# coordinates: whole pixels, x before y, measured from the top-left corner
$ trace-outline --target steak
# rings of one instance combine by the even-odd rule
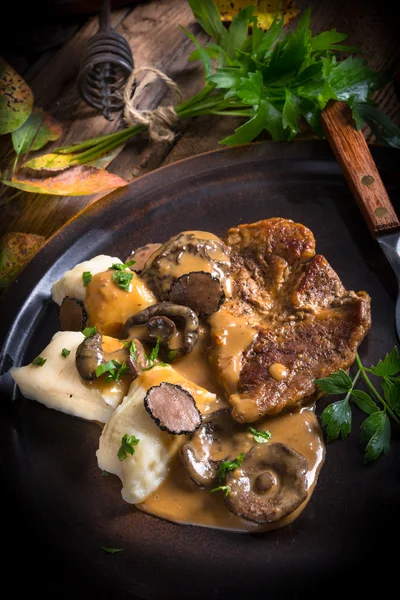
[[[354,362],[357,349],[371,326],[369,294],[346,290],[336,273],[322,255],[315,255],[315,240],[311,231],[304,226],[287,219],[273,218],[241,226],[228,230],[224,240],[231,250],[232,295],[210,319],[213,349],[212,360],[225,387],[232,410],[232,417],[240,422],[252,422],[264,416],[276,414],[289,407],[300,404],[317,392],[316,379],[328,376],[340,369],[347,370]],[[227,354],[227,338],[225,324],[229,322],[243,327],[247,333],[242,338],[248,342],[245,347],[231,347],[232,361]],[[236,365],[235,376],[232,380],[232,364]],[[235,351],[240,353],[239,359],[234,356]]]

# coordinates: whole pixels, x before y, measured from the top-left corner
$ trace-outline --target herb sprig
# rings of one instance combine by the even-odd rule
[[[391,436],[391,421],[400,427],[400,359],[398,348],[394,347],[392,351],[385,356],[384,360],[379,360],[376,366],[365,367],[357,353],[356,357],[357,371],[352,379],[343,369],[329,377],[316,380],[317,386],[323,391],[329,394],[345,394],[344,399],[329,404],[320,415],[322,424],[326,429],[327,443],[340,437],[345,440],[351,431],[352,419],[351,400],[368,416],[360,426],[360,442],[365,444],[365,462],[370,462],[389,452]],[[361,376],[368,392],[355,387]],[[373,385],[369,373],[378,379],[378,385]]]
[[[138,444],[140,440],[134,435],[130,435],[125,433],[121,440],[121,445],[118,451],[117,455],[119,460],[121,461],[125,460],[128,456],[128,454],[133,456],[135,452],[134,446]]]
[[[318,137],[323,137],[320,121],[321,112],[330,100],[339,100],[348,104],[352,112],[357,130],[368,124],[378,141],[394,147],[400,147],[400,128],[378,109],[372,99],[372,92],[384,86],[390,79],[390,73],[381,74],[370,69],[356,47],[342,44],[347,36],[333,29],[313,36],[310,28],[311,12],[309,8],[303,11],[294,30],[284,32],[282,19],[276,18],[267,31],[261,29],[251,7],[241,10],[233,19],[228,29],[222,23],[219,11],[213,0],[188,0],[196,20],[213,39],[203,46],[192,33],[182,28],[196,47],[188,60],[200,60],[204,69],[204,87],[200,92],[174,108],[179,120],[210,114],[231,117],[244,117],[247,121],[219,143],[226,145],[235,145],[252,141],[265,130],[273,140],[292,140],[308,126]],[[146,129],[146,125],[138,124],[114,133],[86,140],[77,144],[56,148],[53,152],[57,154],[72,154],[70,166],[87,164],[126,143]],[[344,52],[351,54],[342,60],[339,54]]]
[[[217,474],[218,483],[222,484],[217,487],[210,490],[211,494],[218,491],[223,491],[225,497],[229,494],[231,490],[230,486],[226,485],[221,485],[224,483],[226,476],[228,472],[232,471],[241,466],[244,456],[244,452],[241,452],[236,459],[223,461],[219,464]]]

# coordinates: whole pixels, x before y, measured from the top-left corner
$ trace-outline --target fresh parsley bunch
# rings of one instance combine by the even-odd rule
[[[205,31],[216,40],[202,47],[190,32],[186,32],[198,48],[189,58],[202,60],[207,84],[216,88],[220,104],[216,109],[216,114],[239,114],[251,118],[220,143],[233,145],[250,142],[265,130],[270,134],[273,140],[291,140],[300,132],[302,121],[307,123],[317,135],[322,136],[320,115],[329,100],[345,101],[350,106],[357,128],[367,124],[380,141],[400,148],[400,130],[376,108],[371,99],[371,92],[386,83],[388,78],[371,70],[361,57],[350,56],[341,62],[337,57],[338,52],[358,52],[357,48],[340,44],[348,36],[333,29],[313,36],[310,27],[310,8],[305,10],[299,20],[295,31],[283,34],[283,20],[276,17],[268,31],[261,30],[253,13],[254,7],[244,9],[233,19],[229,29],[225,29],[213,0],[188,0],[194,15]],[[215,72],[212,67],[212,59],[215,59]]]
[[[316,380],[317,386],[323,391],[329,394],[346,394],[344,399],[332,403],[325,408],[321,416],[322,425],[326,428],[327,442],[340,438],[345,439],[351,431],[352,414],[350,401],[354,402],[368,416],[361,425],[360,432],[360,442],[366,444],[365,451],[365,461],[369,462],[388,452],[390,447],[391,431],[391,421],[400,427],[400,358],[397,346],[391,352],[387,354],[384,360],[379,360],[376,366],[364,367],[357,353],[356,360],[358,368],[353,380],[345,371],[341,370],[329,377]],[[370,393],[356,388],[356,383],[361,375],[366,387]],[[375,376],[379,382],[376,387],[371,380],[369,374]]]

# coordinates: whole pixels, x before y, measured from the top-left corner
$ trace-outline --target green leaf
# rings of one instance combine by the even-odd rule
[[[254,439],[257,443],[265,443],[271,439],[272,435],[268,430],[260,431],[250,426],[249,425],[248,430],[252,435],[253,435]]]
[[[110,361],[100,364],[95,370],[95,374],[97,378],[107,372],[113,371],[120,366],[119,362],[115,360],[110,360]]]
[[[217,44],[220,44],[226,40],[227,36],[227,31],[222,23],[220,14],[213,0],[188,0],[191,9],[196,19],[206,33],[213,37]]]
[[[244,456],[244,452],[241,452],[236,459],[223,461],[219,464],[217,474],[218,481],[221,483],[223,482],[228,472],[232,471],[241,466]]]
[[[353,116],[358,124],[363,121],[367,124],[380,143],[383,143],[395,148],[400,148],[400,128],[388,117],[378,109],[370,104],[364,103],[359,103],[353,102]]]
[[[35,108],[31,113],[26,121],[16,130],[12,134],[12,141],[15,152],[19,155],[24,154],[29,151],[39,150],[49,142],[57,140],[62,135],[62,126],[52,117],[48,115],[41,109]]]
[[[135,260],[131,260],[125,263],[115,263],[109,268],[113,270],[117,270],[121,271],[129,268],[137,262]]]
[[[128,456],[128,454],[133,456],[135,452],[134,446],[138,444],[140,440],[134,435],[125,434],[121,440],[121,445],[118,451],[117,455],[119,460],[121,461],[125,460]]]
[[[218,89],[224,89],[235,88],[240,85],[242,75],[239,69],[235,68],[223,68],[217,70],[212,76],[208,77],[208,81],[214,83]]]
[[[385,398],[389,406],[396,414],[400,416],[400,382],[399,380],[392,382],[388,380],[384,380],[382,383],[382,386],[384,393]]]
[[[105,470],[101,470],[101,476],[103,477],[107,477],[111,474],[109,472]]]
[[[101,549],[105,552],[109,554],[115,554],[123,551],[123,549],[117,548],[111,548],[103,546],[101,546]]]
[[[337,63],[331,72],[328,78],[328,82],[339,100],[346,101],[352,97],[359,102],[366,102],[369,96],[371,91],[377,87],[379,82],[380,76],[369,68],[361,58],[349,57],[343,61]]]
[[[89,284],[88,283],[92,280],[92,275],[90,271],[86,271],[82,273],[82,282],[85,287]]]
[[[236,94],[245,104],[254,105],[258,105],[262,96],[263,88],[263,81],[261,73],[257,71],[256,73],[249,73],[247,78],[242,78],[239,84],[236,89]]]
[[[330,442],[341,436],[343,440],[347,438],[351,430],[351,410],[347,397],[343,400],[332,403],[326,407],[322,413],[321,418],[322,425],[326,427],[327,441]]]
[[[400,370],[400,358],[397,346],[395,346],[391,352],[386,354],[384,360],[379,360],[376,366],[371,366],[370,369],[373,374],[380,377],[389,376],[395,376]]]
[[[369,415],[373,414],[375,412],[379,411],[379,408],[369,394],[361,390],[352,390],[351,395],[356,405],[364,412]]]
[[[299,130],[298,124],[300,116],[300,111],[298,105],[296,101],[296,97],[291,93],[289,89],[285,89],[285,102],[282,115],[282,122],[284,128],[288,128],[290,132],[289,139],[293,138],[297,134]]]
[[[381,410],[372,414],[362,423],[360,430],[360,441],[363,443],[368,442],[365,451],[365,461],[369,462],[376,459],[382,454],[387,454],[390,448],[391,428],[389,419],[385,411]]]
[[[19,74],[0,56],[0,135],[13,132],[23,125],[31,113],[33,104],[33,95],[31,89]]]
[[[333,30],[323,32],[311,38],[310,42],[311,48],[314,51],[320,52],[328,50],[332,45],[342,41],[347,38],[347,34],[337,32],[336,29],[331,29]]]
[[[96,326],[91,326],[93,327],[88,326],[90,327],[86,327],[82,332],[85,337],[90,337],[96,334],[97,333],[97,329]]]
[[[248,6],[240,11],[238,14],[233,17],[229,28],[225,43],[225,48],[229,57],[233,59],[236,50],[240,50],[247,36],[248,29],[253,16],[254,6]]]
[[[231,487],[228,485],[223,485],[219,486],[210,490],[210,493],[212,493],[220,491],[224,492],[224,497],[227,497],[231,491]]]
[[[273,46],[282,34],[283,28],[284,18],[280,18],[277,13],[271,25],[266,32],[257,28],[259,27],[254,28],[255,25],[253,20],[253,43],[252,50],[253,56],[257,59],[265,59]]]
[[[65,358],[69,356],[71,352],[71,351],[65,348],[63,348],[61,352],[61,356]]]
[[[323,391],[329,394],[337,394],[346,393],[350,391],[352,386],[352,381],[350,377],[344,370],[340,369],[339,371],[335,373],[328,377],[315,380],[316,385]]]
[[[212,64],[211,59],[209,54],[206,50],[198,41],[194,35],[181,25],[180,27],[196,46],[198,54],[203,66],[205,78],[212,74]]]
[[[41,367],[42,366],[46,363],[47,359],[40,356],[37,356],[32,362],[33,365]]]
[[[125,271],[120,271],[116,270],[112,275],[112,280],[122,289],[127,292],[131,291],[130,290],[131,281],[134,275],[133,273]]]

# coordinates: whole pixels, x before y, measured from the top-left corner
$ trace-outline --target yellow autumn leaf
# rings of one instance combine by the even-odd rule
[[[258,16],[258,26],[262,29],[268,30],[277,14],[281,17],[284,16],[284,26],[300,13],[300,11],[293,0],[260,0],[256,2],[249,0],[234,0],[230,1],[222,0],[215,0],[215,3],[221,15],[221,20],[228,22],[243,9],[250,6],[255,6],[254,15]]]

